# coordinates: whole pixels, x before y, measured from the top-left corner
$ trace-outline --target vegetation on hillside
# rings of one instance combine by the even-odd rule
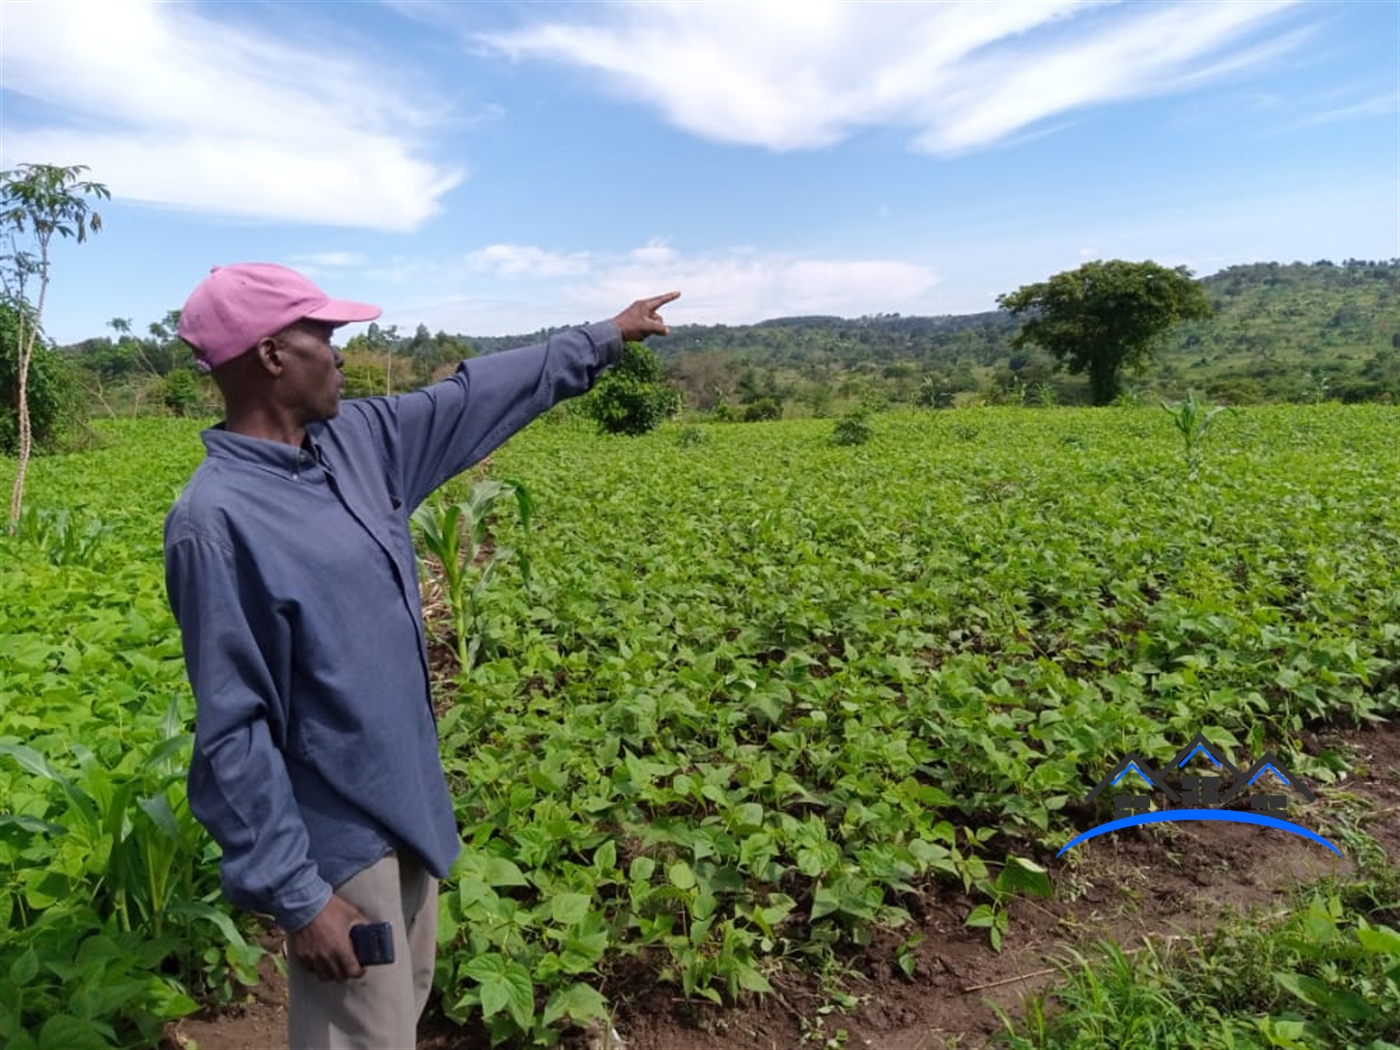
[[[919,318],[883,313],[859,318],[791,317],[738,326],[676,325],[670,337],[653,341],[666,379],[682,393],[685,411],[719,420],[756,420],[784,416],[828,417],[895,404],[935,407],[981,402],[1038,406],[1091,403],[1089,377],[1061,371],[1047,351],[1016,347],[1019,320],[1003,310],[969,315]],[[1400,260],[1259,264],[1233,266],[1198,282],[1212,307],[1210,318],[1178,324],[1162,337],[1146,370],[1123,372],[1124,397],[1144,402],[1183,397],[1192,390],[1233,405],[1264,402],[1383,401],[1400,399]],[[139,336],[127,317],[108,322],[114,333],[60,348],[74,366],[73,382],[94,415],[125,416],[154,412],[196,415],[215,411],[218,397],[207,378],[194,375],[191,353],[174,335],[179,311],[170,311]],[[419,325],[411,336],[373,323],[344,343],[346,397],[408,390],[443,374],[462,358],[544,340],[552,329],[499,338],[451,335]]]

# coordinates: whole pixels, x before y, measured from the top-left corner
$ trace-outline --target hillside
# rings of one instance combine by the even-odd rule
[[[1041,385],[1061,403],[1085,400],[1087,382],[1053,371],[1053,361],[1037,352],[1015,353],[1010,344],[1019,324],[1003,311],[967,315],[924,317],[882,314],[854,319],[820,316],[780,318],[749,325],[678,325],[670,337],[651,342],[694,408],[709,409],[718,403],[772,396],[820,409],[824,399],[860,397],[902,401],[948,402],[959,395],[1018,396]],[[1190,387],[1235,402],[1337,398],[1353,401],[1400,397],[1400,259],[1391,260],[1238,265],[1201,279],[1216,312],[1210,320],[1183,325],[1165,337],[1152,366],[1128,382],[1144,395],[1177,395]],[[537,334],[498,338],[462,337],[480,352],[491,352],[544,336]]]
[[[1088,401],[1087,380],[1055,371],[1054,361],[1040,351],[1016,352],[1010,347],[1018,322],[1002,311],[931,317],[880,314],[852,319],[824,316],[786,317],[748,325],[678,325],[670,337],[650,342],[693,412],[772,399],[786,416],[826,415],[858,403],[948,405],[978,400],[1070,404]],[[1238,265],[1201,279],[1216,313],[1208,320],[1184,325],[1166,336],[1154,362],[1141,374],[1126,376],[1126,387],[1141,399],[1182,396],[1189,388],[1228,402],[1400,399],[1400,260]],[[144,337],[96,338],[61,349],[79,368],[95,411],[125,414],[172,403],[163,376],[191,366],[189,351],[175,338],[173,310]],[[541,340],[550,330],[500,337],[430,334],[422,324],[411,337],[375,325],[346,342],[346,392],[354,396],[416,387],[468,353],[488,353]],[[201,380],[202,405],[213,405],[213,391]]]

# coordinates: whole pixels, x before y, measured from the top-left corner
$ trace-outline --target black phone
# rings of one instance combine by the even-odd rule
[[[389,921],[355,925],[350,928],[350,936],[357,959],[362,966],[382,965],[394,963],[394,951],[392,925]]]

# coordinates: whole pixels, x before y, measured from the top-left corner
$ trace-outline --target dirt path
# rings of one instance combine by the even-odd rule
[[[1011,927],[1000,955],[990,950],[984,931],[970,931],[961,924],[972,903],[957,898],[906,901],[918,929],[885,934],[846,961],[851,971],[843,990],[856,1001],[844,1011],[815,985],[783,981],[763,1003],[725,1009],[683,1001],[677,990],[619,975],[602,990],[617,1007],[615,1026],[626,1050],[818,1050],[844,1029],[846,1046],[876,1050],[935,1050],[956,1036],[959,1047],[983,1046],[999,1028],[992,1002],[1019,1018],[1021,998],[1054,980],[1053,960],[1065,947],[1081,947],[1110,936],[1126,949],[1211,928],[1231,911],[1279,913],[1292,890],[1324,876],[1351,873],[1355,866],[1294,835],[1274,829],[1214,822],[1158,826],[1149,833],[1118,833],[1078,848],[1075,863],[1057,862],[1051,869],[1055,893],[1051,900],[1019,899],[1013,903]],[[1341,745],[1354,755],[1358,775],[1324,792],[1317,806],[1328,807],[1327,796],[1347,792],[1364,801],[1370,810],[1364,826],[1391,858],[1400,858],[1400,725],[1310,739],[1310,749]],[[246,1007],[225,1016],[188,1018],[170,1028],[170,1044],[209,1050],[285,1050],[285,984],[272,971]],[[473,1050],[486,1047],[440,1021],[425,1023],[418,1050]],[[896,949],[915,931],[925,939],[912,950],[918,964],[911,980],[895,964]],[[602,1040],[581,1037],[573,1043],[581,1049]]]

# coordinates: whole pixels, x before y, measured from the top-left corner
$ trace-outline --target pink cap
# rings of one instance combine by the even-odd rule
[[[198,367],[207,372],[239,357],[257,345],[259,341],[304,318],[337,325],[372,320],[380,316],[381,308],[365,303],[333,299],[302,275],[278,264],[248,263],[212,268],[210,275],[195,288],[180,314],[177,334],[194,349]]]

